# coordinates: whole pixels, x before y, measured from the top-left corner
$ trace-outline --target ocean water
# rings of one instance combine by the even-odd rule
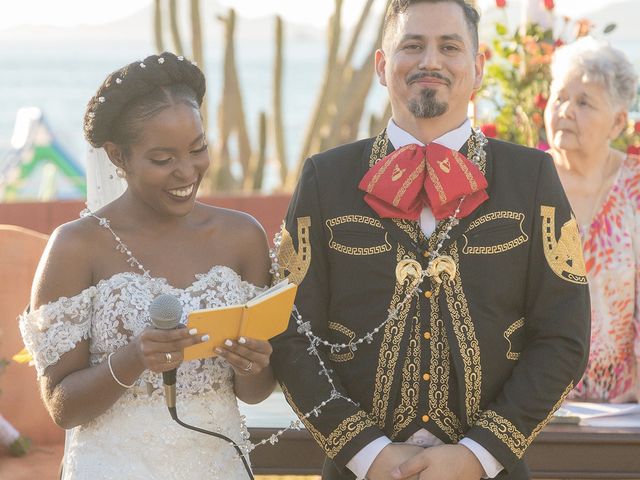
[[[86,148],[82,133],[82,119],[86,103],[108,73],[134,60],[142,58],[153,51],[148,41],[103,43],[93,42],[89,43],[64,41],[4,42],[0,39],[0,161],[9,150],[17,109],[27,106],[40,107],[58,140],[78,161],[82,162]],[[293,165],[298,159],[309,117],[313,109],[323,76],[326,51],[324,40],[311,37],[286,41],[285,54],[283,105],[288,162]],[[246,117],[253,145],[257,144],[258,117],[261,110],[271,114],[273,43],[240,38],[235,46]],[[215,142],[216,135],[216,113],[222,89],[222,45],[209,41],[205,46],[208,87],[209,135]],[[380,114],[386,103],[386,91],[375,79],[367,102],[365,119],[372,113]],[[640,49],[635,42],[623,42],[615,45],[624,50],[640,71]],[[271,187],[276,185],[274,166],[267,172]],[[363,121],[361,135],[366,135],[367,121]]]
[[[0,41],[0,159],[9,150],[17,109],[27,106],[36,106],[42,109],[49,124],[62,145],[81,162],[86,148],[82,133],[82,119],[86,103],[109,72],[151,53],[152,49],[144,43],[120,46],[35,44],[13,45],[4,49]],[[300,39],[286,44],[285,51],[283,105],[288,159],[290,164],[294,163],[299,155],[309,117],[313,109],[323,77],[326,48],[322,41],[311,39]],[[236,51],[244,108],[252,143],[257,146],[258,130],[258,116],[262,110],[271,115],[273,62],[274,55],[272,43],[249,41],[237,43]],[[222,49],[207,44],[205,65],[208,85],[209,135],[215,141],[216,135],[216,114],[222,90]],[[385,89],[375,84],[368,102],[368,111],[379,113],[385,106]]]

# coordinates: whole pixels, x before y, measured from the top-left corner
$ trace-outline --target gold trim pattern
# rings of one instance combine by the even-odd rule
[[[346,215],[338,217],[334,217],[327,220],[326,224],[329,228],[333,227],[347,223],[357,223],[372,226],[379,229],[384,229],[383,225],[379,220],[375,218],[362,215]]]
[[[383,229],[383,226],[379,220],[371,217],[360,215],[347,215],[328,219],[325,223],[330,232],[329,247],[330,248],[344,254],[355,256],[375,255],[391,251],[392,247],[388,240],[388,233],[385,231],[384,244],[370,247],[362,247],[348,246],[340,243],[334,240],[334,234],[333,227],[347,223],[359,223]]]
[[[424,163],[420,163],[409,176],[404,182],[402,186],[397,193],[392,203],[393,207],[397,207],[408,189],[414,182],[419,175],[423,173],[425,167]]]
[[[587,284],[586,269],[582,252],[582,247],[576,219],[573,215],[561,228],[561,235],[559,240],[556,239],[555,230],[555,207],[541,205],[541,215],[543,219],[542,226],[542,237],[544,254],[548,264],[552,271],[559,277],[566,281],[578,284]]]
[[[280,382],[280,385],[286,400],[292,408],[296,415],[304,424],[306,428],[312,436],[316,442],[322,449],[326,451],[325,444],[326,446],[326,439],[324,435],[318,430],[315,427],[309,420],[308,418],[304,418],[304,414],[293,400],[293,399],[288,389],[284,383]]]
[[[367,428],[376,426],[376,423],[365,411],[361,410],[355,414],[345,419],[334,429],[326,440],[325,449],[326,455],[330,458],[334,458],[342,449],[346,444]]]
[[[408,149],[412,149],[415,150],[415,146],[409,145],[408,148],[404,148],[394,151],[376,173],[369,183],[366,188],[366,193],[371,193],[374,188],[379,181],[382,176],[387,170],[394,160],[404,151]]]
[[[524,318],[520,318],[515,322],[511,325],[508,328],[503,334],[504,337],[508,343],[508,349],[506,354],[506,358],[510,360],[518,360],[520,356],[520,352],[512,352],[512,344],[510,338],[513,333],[517,330],[523,327],[525,323]]]
[[[336,331],[344,335],[347,339],[347,341],[339,342],[340,343],[346,343],[350,344],[352,340],[356,339],[356,334],[351,330],[345,326],[336,322],[328,322],[328,329]],[[346,353],[339,354],[337,353],[330,353],[329,356],[330,360],[337,362],[344,362],[352,360],[354,357],[354,353],[350,350]]]
[[[289,278],[289,281],[298,285],[302,282],[308,270],[311,260],[310,236],[311,218],[307,216],[297,218],[297,229],[298,251],[295,249],[292,238],[287,230],[283,225],[282,232],[282,238],[278,256],[280,264],[289,274],[282,278]]]
[[[512,422],[492,410],[486,410],[478,420],[475,425],[486,429],[492,433],[510,449],[518,458],[522,458],[526,450],[539,433],[550,420],[554,414],[574,387],[573,380],[565,389],[560,398],[552,408],[547,417],[536,426],[528,437],[518,430]]]
[[[452,149],[452,154],[457,163],[463,172],[472,190],[477,190],[477,183],[460,153]]]
[[[421,343],[420,339],[421,311],[420,302],[416,302],[416,311],[412,318],[412,330],[402,370],[402,378],[400,394],[400,403],[395,409],[394,414],[393,431],[390,437],[393,439],[416,418],[420,387],[420,374],[419,370],[421,363]],[[411,252],[406,253],[411,259],[415,261],[416,256]]]
[[[439,310],[439,304],[436,296],[431,296],[430,301],[430,346],[431,356],[429,368],[431,379],[430,378],[428,399],[429,407],[429,415],[440,429],[454,442],[458,442],[462,437],[463,428],[459,419],[449,406],[450,356],[450,349],[445,329],[445,325]]]
[[[440,180],[436,173],[433,169],[430,164],[426,164],[428,175],[434,186],[438,194],[440,200],[442,204],[447,203],[447,197],[440,182]]]
[[[399,313],[395,321],[386,323],[380,348],[372,401],[372,409],[371,416],[377,420],[379,428],[384,429],[387,415],[390,411],[389,406],[390,395],[396,367],[398,361],[401,341],[405,331],[407,317],[411,307],[411,302],[407,302]],[[390,309],[396,309],[406,294],[406,286],[401,284],[396,281],[395,288],[390,304]],[[402,245],[398,244],[397,257],[398,262],[408,257]]]
[[[482,379],[481,354],[463,287],[459,269],[457,275],[448,281],[443,282],[449,312],[451,316],[454,332],[458,342],[459,351],[463,359],[466,415],[467,424],[471,425],[480,416],[480,404]],[[456,265],[459,265],[459,257],[456,242],[450,245],[450,254]]]
[[[472,222],[463,235],[465,242],[461,252],[465,254],[490,255],[502,253],[526,243],[529,239],[528,235],[524,232],[523,225],[525,215],[519,212],[507,211],[496,211],[482,216]],[[519,226],[521,234],[516,238],[498,245],[490,246],[468,247],[469,240],[466,234],[483,224],[498,219],[511,219],[519,221]]]
[[[355,414],[345,419],[326,437],[320,432],[315,427],[309,420],[304,418],[304,415],[292,399],[292,398],[285,384],[281,384],[282,390],[285,397],[298,417],[300,418],[316,442],[323,450],[328,457],[333,459],[342,449],[351,440],[367,428],[375,425],[375,423],[365,411],[361,410]]]
[[[378,134],[373,143],[370,157],[369,162],[369,167],[372,167],[374,165],[387,154],[388,147],[389,143],[388,136],[385,129],[379,134]]]

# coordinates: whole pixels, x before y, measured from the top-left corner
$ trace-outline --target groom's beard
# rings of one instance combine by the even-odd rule
[[[445,102],[439,102],[436,98],[436,90],[427,88],[421,91],[419,98],[410,100],[408,106],[409,111],[417,118],[433,118],[444,114],[448,109],[448,104]]]

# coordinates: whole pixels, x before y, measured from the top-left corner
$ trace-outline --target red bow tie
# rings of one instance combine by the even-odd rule
[[[413,144],[403,147],[386,156],[375,164],[360,181],[359,188],[366,192],[365,201],[383,218],[399,218],[417,221],[425,204],[429,206],[438,221],[453,215],[463,197],[465,198],[456,217],[461,218],[467,216],[488,198],[486,191],[487,181],[477,166],[460,153],[435,143],[431,143],[426,147]]]

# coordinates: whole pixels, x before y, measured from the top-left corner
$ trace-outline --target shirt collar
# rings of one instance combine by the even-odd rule
[[[453,150],[460,150],[467,141],[472,132],[470,120],[467,118],[459,127],[444,134],[432,141]],[[390,118],[387,125],[387,136],[395,150],[410,144],[417,144],[423,146],[425,145],[400,127]]]

